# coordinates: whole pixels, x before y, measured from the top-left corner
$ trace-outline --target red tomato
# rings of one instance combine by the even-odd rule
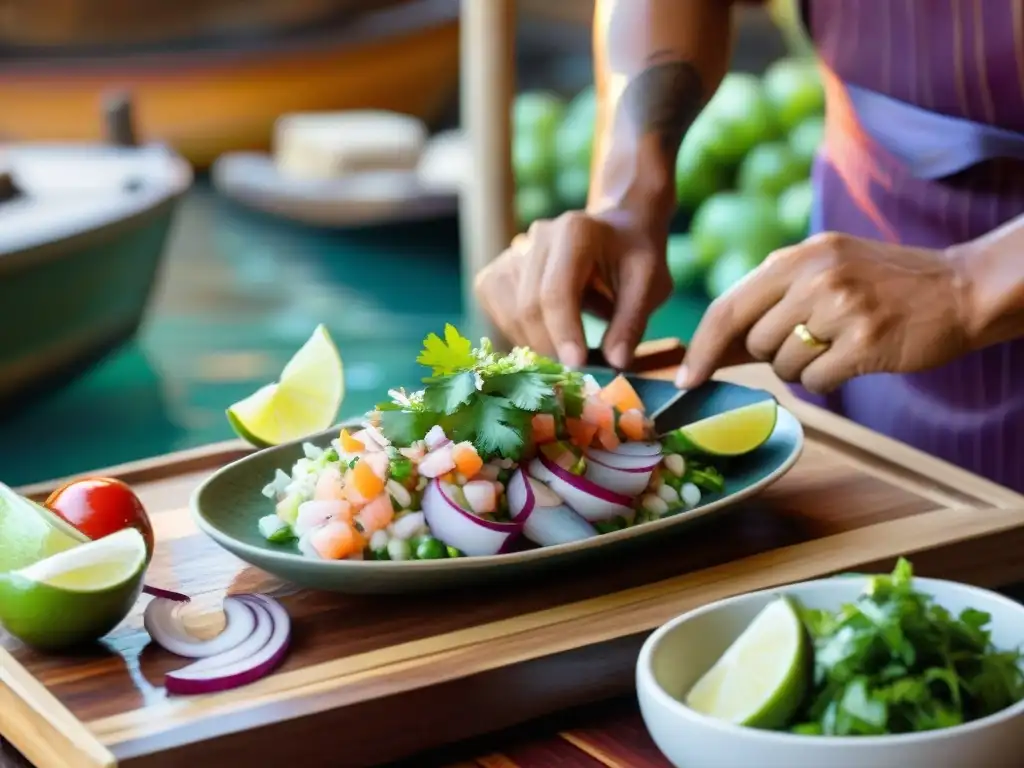
[[[89,538],[95,540],[106,536],[128,527],[134,527],[142,534],[146,544],[148,558],[152,557],[154,545],[154,533],[148,516],[139,498],[127,484],[113,478],[91,477],[72,481],[54,491],[46,501],[46,506]]]

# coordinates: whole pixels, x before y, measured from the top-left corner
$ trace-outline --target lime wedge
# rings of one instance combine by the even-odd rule
[[[737,456],[753,451],[767,441],[774,430],[777,419],[778,404],[773,398],[708,417],[681,428],[677,431],[687,442],[702,453],[720,456]]]
[[[87,541],[86,537],[57,516],[35,502],[22,496],[6,485],[0,482],[0,573],[16,570]]]
[[[799,708],[808,685],[809,669],[808,642],[800,619],[790,599],[780,597],[767,605],[713,666],[697,682],[685,697],[685,704],[699,713],[735,724],[761,728],[778,728],[787,724]]]
[[[0,575],[0,622],[9,633],[27,644],[41,649],[58,650],[94,641],[105,635],[124,619],[131,610],[141,591],[147,556],[145,541],[137,529],[127,528],[100,539],[70,548],[23,568]]]
[[[334,423],[344,395],[344,375],[341,357],[326,328],[321,324],[285,366],[278,382],[266,385],[248,397],[232,405],[227,411],[227,418],[237,434],[251,444],[260,448],[292,441],[326,429]]]

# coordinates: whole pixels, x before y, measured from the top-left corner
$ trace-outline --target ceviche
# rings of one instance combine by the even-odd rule
[[[390,390],[390,401],[379,404],[356,429],[344,428],[325,449],[306,442],[303,456],[287,471],[279,469],[263,491],[276,507],[258,522],[261,533],[271,542],[295,542],[302,553],[311,558],[401,560],[495,555],[530,546],[550,546],[586,539],[698,507],[706,493],[724,491],[723,474],[676,438],[656,439],[642,399],[622,375],[601,387],[594,378],[520,347],[502,356],[484,339],[476,349],[449,324],[443,338],[430,334],[417,361],[431,370],[419,391]]]

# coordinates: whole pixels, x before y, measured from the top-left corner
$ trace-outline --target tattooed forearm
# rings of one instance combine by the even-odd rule
[[[666,54],[660,51],[648,59],[649,65],[627,84],[622,97],[625,110],[630,119],[642,134],[657,136],[665,152],[674,156],[686,131],[701,109],[703,98],[703,88],[698,70],[691,62],[680,60],[666,60]]]

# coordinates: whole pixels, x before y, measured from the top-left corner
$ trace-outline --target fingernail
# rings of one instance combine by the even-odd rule
[[[566,342],[558,345],[558,353],[562,364],[568,367],[579,367],[583,365],[585,361],[585,356],[583,350],[576,344],[570,342]]]
[[[619,369],[625,369],[629,364],[629,350],[626,344],[621,343],[613,346],[608,355],[608,360],[611,365]]]
[[[691,376],[690,372],[686,365],[684,364],[679,367],[675,380],[675,383],[677,387],[685,389],[691,386],[690,382]]]

